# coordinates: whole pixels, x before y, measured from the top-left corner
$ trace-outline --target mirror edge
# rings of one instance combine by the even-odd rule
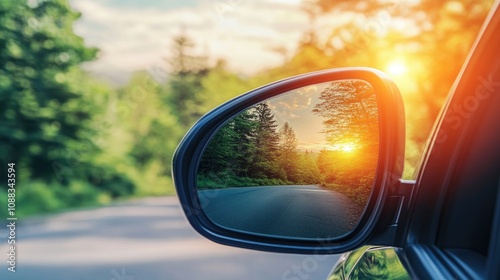
[[[214,242],[232,246],[273,252],[311,254],[331,254],[340,253],[351,250],[363,245],[373,237],[376,228],[380,229],[381,214],[387,194],[393,192],[397,186],[403,172],[405,131],[404,122],[404,109],[402,99],[398,89],[392,80],[385,74],[379,70],[364,67],[360,68],[338,68],[309,73],[281,80],[250,91],[231,100],[221,105],[205,115],[191,128],[181,141],[174,155],[172,165],[172,177],[184,212],[188,220],[196,231]],[[376,92],[379,109],[380,143],[378,164],[373,191],[363,216],[354,231],[342,237],[330,239],[306,240],[298,240],[258,236],[236,232],[219,227],[210,221],[201,210],[201,204],[196,193],[196,172],[199,160],[205,147],[213,134],[229,119],[250,106],[285,92],[308,85],[343,79],[361,79],[370,83]]]

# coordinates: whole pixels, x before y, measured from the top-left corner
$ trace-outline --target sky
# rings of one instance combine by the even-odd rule
[[[312,113],[314,106],[322,101],[319,99],[320,93],[328,87],[331,83],[322,83],[300,88],[283,94],[268,100],[269,105],[275,117],[280,129],[287,121],[294,131],[298,141],[298,149],[305,151],[319,152],[320,150],[328,148],[330,146],[326,143],[325,134],[321,132],[324,130],[323,122],[323,118],[317,115]]]
[[[361,143],[357,144],[352,142],[352,139],[346,139],[341,143],[330,143],[326,138],[324,122],[326,120],[321,116],[312,112],[316,105],[324,101],[320,99],[321,93],[336,82],[327,82],[310,85],[290,91],[269,99],[267,101],[280,129],[286,121],[293,129],[298,140],[297,147],[300,151],[319,152],[322,150],[334,150],[351,151],[356,150]],[[346,115],[339,114],[335,115],[340,119],[346,119]]]
[[[164,79],[168,70],[166,58],[170,57],[169,49],[172,44],[172,38],[184,32],[196,43],[198,55],[209,55],[213,62],[220,58],[226,60],[229,69],[241,75],[251,75],[261,70],[279,65],[283,62],[284,56],[271,49],[279,46],[287,49],[288,53],[292,53],[305,30],[309,28],[308,17],[301,9],[300,1],[272,0],[210,0],[166,1],[148,0],[70,0],[71,6],[83,14],[75,24],[74,29],[77,34],[84,38],[86,45],[100,48],[98,59],[83,66],[89,71],[117,85],[125,84],[132,72],[146,69],[158,80]]]

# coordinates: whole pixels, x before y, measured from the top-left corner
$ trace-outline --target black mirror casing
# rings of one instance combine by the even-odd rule
[[[183,209],[188,220],[195,230],[207,238],[215,242],[232,246],[274,252],[312,254],[333,254],[352,250],[369,242],[373,239],[377,232],[381,232],[386,228],[388,217],[384,213],[391,213],[392,209],[385,209],[384,206],[389,206],[391,197],[398,192],[401,176],[403,171],[405,134],[404,115],[404,108],[399,91],[393,81],[385,74],[378,70],[367,68],[339,68],[310,73],[289,78],[258,88],[229,101],[205,115],[194,125],[181,141],[174,155],[172,169],[172,173],[177,192]],[[204,201],[200,200],[197,193],[196,182],[197,171],[204,150],[211,138],[223,124],[231,118],[246,109],[267,99],[295,89],[318,83],[328,82],[346,79],[355,79],[364,80],[371,84],[376,94],[379,116],[379,154],[373,189],[369,200],[361,219],[356,227],[352,232],[340,237],[311,240],[301,240],[268,236],[261,236],[235,231],[218,226],[209,219],[202,210]]]

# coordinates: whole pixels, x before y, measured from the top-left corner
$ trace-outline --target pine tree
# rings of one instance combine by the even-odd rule
[[[267,102],[262,102],[254,107],[257,124],[255,132],[255,152],[253,156],[252,173],[254,176],[272,179],[285,179],[284,171],[279,167],[278,162],[279,139],[279,135],[277,131],[278,124]]]
[[[204,97],[200,94],[203,92],[202,85],[202,79],[209,72],[209,68],[207,64],[207,57],[195,55],[194,50],[195,44],[185,35],[183,34],[173,39],[172,56],[169,60],[172,70],[170,74],[167,86],[168,90],[166,94],[166,102],[171,108],[173,113],[178,119],[180,124],[188,129],[197,119],[203,115],[203,105]]]
[[[279,131],[280,138],[279,157],[280,164],[283,169],[287,175],[287,179],[293,181],[301,181],[298,177],[298,172],[297,167],[298,159],[297,148],[298,142],[297,138],[293,129],[286,121]]]

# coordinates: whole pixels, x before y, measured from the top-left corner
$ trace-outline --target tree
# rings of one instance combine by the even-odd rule
[[[231,121],[226,124],[217,131],[212,138],[205,149],[200,163],[199,174],[206,175],[219,176],[233,168],[238,169],[242,168],[234,166],[236,146],[235,147],[236,133],[234,130],[234,121]]]
[[[285,176],[283,170],[278,165],[279,135],[277,131],[278,124],[267,102],[262,102],[253,107],[257,123],[255,131],[254,143],[256,150],[253,156],[252,169],[253,176],[274,179],[284,179]]]
[[[317,157],[314,153],[306,151],[298,155],[297,163],[297,167],[298,179],[296,179],[295,183],[306,184],[318,184],[321,182],[322,178],[316,159]]]
[[[456,1],[434,1],[428,0],[407,2],[401,1],[358,1],[354,6],[351,0],[332,1],[326,0],[313,0],[304,2],[303,10],[312,18],[328,17],[333,19],[338,15],[352,15],[352,20],[339,24],[332,25],[330,30],[323,25],[321,30],[305,31],[304,37],[310,37],[311,31],[321,35],[314,41],[299,42],[296,51],[285,65],[270,71],[273,75],[282,79],[284,70],[294,74],[295,69],[302,73],[325,68],[349,66],[368,66],[387,71],[392,61],[402,60],[408,70],[406,75],[393,76],[404,98],[407,122],[407,136],[405,174],[409,175],[415,166],[428,135],[443,103],[464,62],[469,51],[492,5],[493,0],[483,1],[466,0]]]
[[[325,118],[323,123],[325,127],[323,132],[327,134],[327,139],[335,149],[321,151],[318,158],[317,163],[325,185],[326,186],[347,195],[363,208],[370,194],[378,161],[378,153],[379,133],[377,100],[372,86],[364,81],[352,80],[332,82],[320,95],[321,102],[314,107],[313,112]],[[355,147],[353,150],[345,151],[340,148],[343,144]]]
[[[91,164],[91,157],[100,151],[91,141],[97,132],[91,126],[93,117],[100,109],[93,101],[93,93],[88,91],[91,87],[85,83],[90,80],[79,68],[80,64],[95,58],[98,49],[85,47],[83,39],[74,34],[72,27],[74,21],[79,18],[80,14],[72,10],[66,0],[53,0],[49,1],[3,1],[0,7],[0,49],[0,112],[0,156],[3,162],[16,162],[30,178],[51,181],[56,179],[64,181],[63,176],[57,176],[58,168],[63,166],[72,174],[82,172],[81,164]],[[87,147],[76,155],[70,156],[81,145]]]
[[[200,165],[199,172],[204,175],[213,175],[218,176],[224,173],[229,173],[233,176],[238,177],[246,177],[251,175],[247,172],[250,167],[250,160],[255,151],[255,147],[253,143],[254,134],[256,123],[253,115],[247,110],[233,118],[221,127],[212,138],[204,151]]]
[[[200,103],[201,101],[200,112],[205,113],[211,110],[217,106],[227,101],[252,89],[262,85],[262,84],[249,79],[245,79],[230,71],[225,68],[225,63],[223,60],[219,60],[215,67],[211,68],[205,76],[201,80]]]
[[[266,152],[269,157],[274,157],[278,151],[279,141],[279,136],[277,130],[278,125],[274,115],[271,110],[267,102],[263,102],[258,104],[254,107],[255,111],[256,120],[258,124],[256,128],[256,133],[255,140],[256,146]]]
[[[327,140],[334,145],[349,143],[361,147],[368,147],[372,149],[378,148],[378,133],[379,129],[378,122],[378,109],[376,97],[373,88],[366,81],[352,80],[344,81],[332,82],[320,95],[321,103],[316,104],[312,112],[325,118],[323,122],[325,128],[323,132],[327,134]]]
[[[279,159],[280,165],[284,170],[287,175],[287,179],[293,181],[301,181],[298,177],[298,172],[297,168],[298,160],[297,148],[298,142],[297,138],[293,129],[288,122],[285,122],[279,131],[280,138],[279,155]]]
[[[185,34],[173,38],[172,51],[173,55],[169,60],[172,70],[169,77],[165,94],[166,102],[171,108],[173,113],[178,119],[181,125],[185,127],[190,127],[203,113],[203,103],[204,99],[201,94],[202,90],[202,78],[209,73],[209,68],[207,64],[207,57],[193,54],[195,45]]]

